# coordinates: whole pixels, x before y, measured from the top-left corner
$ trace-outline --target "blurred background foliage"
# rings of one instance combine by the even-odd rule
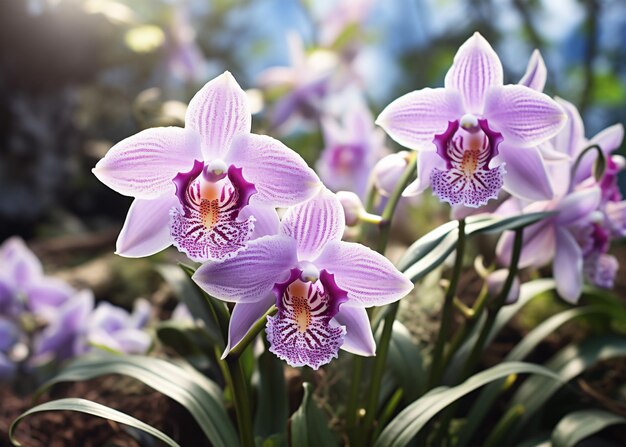
[[[398,95],[419,88],[440,86],[456,49],[475,31],[480,31],[494,46],[503,61],[506,82],[515,83],[521,77],[533,48],[540,48],[549,70],[547,93],[562,97],[580,106],[589,136],[613,123],[626,121],[626,46],[626,2],[618,0],[396,0],[351,2],[364,12],[335,39],[329,38],[341,2],[304,0],[7,0],[0,1],[0,240],[16,233],[32,241],[61,238],[66,248],[102,246],[109,252],[131,201],[100,184],[89,171],[112,144],[149,126],[183,124],[186,101],[208,80],[229,69],[256,102],[255,131],[280,137],[312,164],[324,145],[319,130],[275,132],[258,88],[265,69],[291,65],[288,34],[299,34],[309,55],[316,46],[326,46],[326,56],[335,51],[349,62],[375,114]],[[440,208],[427,199],[423,204],[430,216]],[[77,265],[91,256],[89,250],[71,262]],[[265,90],[266,104],[277,92]]]

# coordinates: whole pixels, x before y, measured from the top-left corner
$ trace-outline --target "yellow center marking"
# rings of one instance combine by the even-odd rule
[[[466,176],[472,176],[478,168],[478,163],[482,146],[482,138],[477,135],[470,135],[466,141],[468,147],[465,149],[461,163],[461,167],[463,172]]]
[[[311,312],[307,298],[308,290],[307,284],[299,280],[297,280],[288,287],[288,292],[292,297],[292,302],[294,313],[295,321],[298,327],[299,333],[304,333],[307,329],[311,322]]]
[[[219,204],[217,200],[206,200],[202,199],[200,206],[200,213],[203,225],[208,229],[213,228],[217,223],[219,219]]]

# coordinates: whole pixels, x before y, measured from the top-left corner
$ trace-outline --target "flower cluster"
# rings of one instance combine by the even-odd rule
[[[106,303],[100,303],[94,310],[94,298],[89,290],[78,291],[59,279],[44,275],[42,265],[21,239],[14,237],[4,242],[0,248],[0,380],[11,380],[20,369],[27,372],[40,366],[74,357],[85,353],[97,346],[129,353],[143,353],[150,347],[151,339],[144,330],[151,312],[151,306],[144,300],[137,301],[134,312],[130,315],[124,310]]]
[[[226,72],[203,87],[191,101],[187,112],[185,128],[157,128],[145,130],[115,145],[93,170],[99,179],[118,192],[136,197],[117,242],[117,253],[127,256],[147,256],[172,244],[194,261],[204,262],[193,278],[210,294],[222,300],[236,303],[231,317],[227,353],[274,304],[279,312],[267,321],[267,334],[274,353],[292,365],[318,367],[336,357],[340,348],[364,355],[374,355],[374,341],[365,308],[397,301],[412,289],[412,284],[383,256],[361,245],[341,241],[345,225],[343,208],[335,195],[326,189],[300,156],[272,138],[250,133],[250,117],[245,94],[230,74]],[[288,207],[280,222],[276,211],[277,207]]]

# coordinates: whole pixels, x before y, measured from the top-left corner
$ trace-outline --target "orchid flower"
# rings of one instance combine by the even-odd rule
[[[260,232],[265,228],[277,225],[276,207],[287,207],[303,201],[314,195],[320,186],[319,179],[299,155],[270,137],[250,133],[251,117],[245,94],[228,71],[205,85],[192,99],[187,110],[185,128],[167,127],[147,129],[116,144],[92,171],[106,185],[122,194],[135,197],[117,242],[117,254],[129,257],[147,256],[160,251],[172,244],[194,261],[223,260],[234,256],[255,234],[255,224]]]
[[[464,205],[468,207],[480,207],[496,197],[502,188],[514,195],[531,200],[552,199],[553,193],[546,167],[537,146],[557,134],[564,125],[566,118],[562,108],[548,96],[525,85],[503,85],[503,70],[500,60],[490,45],[479,33],[475,33],[459,49],[445,78],[445,88],[425,89],[409,93],[395,100],[383,110],[377,121],[393,139],[402,145],[419,151],[418,166],[418,177],[403,193],[408,196],[419,194],[429,186],[440,199],[453,205]]]
[[[318,118],[321,112],[324,98],[331,87],[333,75],[337,70],[340,62],[338,56],[330,50],[318,49],[310,54],[306,53],[302,39],[297,33],[291,32],[287,36],[290,60],[291,66],[272,67],[267,69],[260,74],[258,81],[259,86],[266,90],[274,88],[286,88],[290,90],[275,103],[271,119],[273,129],[285,125],[293,116],[299,116],[307,119]]]
[[[42,266],[40,261],[28,248],[22,239],[14,237],[5,241],[0,248],[0,315],[14,318],[24,311],[29,311],[41,317],[46,318],[55,313],[55,308],[63,304],[75,293],[74,289],[61,280],[44,275]]]
[[[524,208],[522,212],[545,211],[556,211],[554,216],[530,226],[524,230],[524,244],[521,255],[520,267],[534,266],[539,267],[552,261],[554,276],[559,294],[567,301],[574,303],[580,298],[584,278],[598,287],[611,288],[618,268],[617,259],[607,253],[612,238],[626,235],[626,202],[622,200],[617,183],[617,172],[625,167],[622,158],[611,154],[620,146],[624,134],[623,127],[619,124],[607,128],[590,140],[585,140],[582,120],[577,110],[571,103],[558,99],[569,117],[568,125],[548,143],[553,151],[568,155],[564,162],[552,164],[550,170],[557,195],[553,200],[533,203]],[[607,159],[607,168],[602,178],[598,181],[592,175],[593,152],[583,155],[576,166],[576,161],[587,146],[597,144]],[[512,236],[506,233],[498,243],[498,254],[503,262],[509,259],[512,246]],[[571,172],[576,167],[576,172]]]
[[[375,354],[375,343],[365,308],[395,302],[407,294],[414,286],[385,257],[359,244],[341,241],[345,226],[343,210],[335,195],[326,189],[307,202],[288,209],[281,223],[278,235],[260,238],[250,242],[247,249],[236,256],[221,263],[209,262],[199,268],[193,278],[200,287],[216,298],[236,303],[231,318],[228,344],[225,353],[238,344],[256,321],[260,319],[274,303],[278,309],[277,315],[267,319],[266,330],[271,352],[293,366],[307,365],[315,369],[337,357],[339,348],[361,355],[370,356]]]
[[[0,317],[0,380],[9,380],[14,376],[17,366],[11,357],[12,357],[12,352],[20,338],[20,330],[13,322],[6,318]]]
[[[325,185],[333,191],[345,190],[354,192],[361,197],[365,196],[369,180],[369,175],[378,159],[384,154],[384,133],[374,127],[374,121],[370,111],[361,95],[357,96],[345,96],[347,103],[343,108],[345,111],[342,122],[330,116],[323,117],[321,121],[325,147],[316,165],[316,169]]]

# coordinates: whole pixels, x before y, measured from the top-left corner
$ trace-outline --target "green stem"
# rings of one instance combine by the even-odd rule
[[[513,424],[518,421],[520,417],[524,415],[524,405],[518,404],[509,409],[490,434],[483,445],[483,447],[496,447],[502,445],[502,441],[509,432]]]
[[[266,323],[267,317],[273,315],[277,312],[277,308],[273,305],[252,327],[248,332],[236,346],[232,348],[228,354],[227,358],[231,356],[239,356],[248,346],[265,327]]]
[[[454,307],[454,299],[456,295],[456,291],[462,270],[466,239],[465,228],[465,220],[460,218],[458,229],[459,232],[456,249],[456,256],[449,287],[448,288],[445,295],[439,332],[433,353],[433,357],[429,380],[429,389],[433,388],[438,383],[444,368],[444,349],[452,323]]]
[[[508,275],[500,293],[494,301],[487,306],[487,318],[478,339],[471,352],[464,366],[462,375],[460,379],[462,380],[469,376],[476,364],[477,364],[484,349],[484,346],[495,323],[499,311],[505,303],[518,271],[518,266],[522,248],[523,236],[523,228],[515,229],[515,236]]]
[[[251,412],[250,407],[250,397],[248,391],[248,384],[238,355],[227,357],[226,362],[228,371],[231,378],[231,390],[234,401],[240,439],[242,447],[253,447],[255,446]]]
[[[368,395],[366,410],[363,423],[363,430],[358,432],[358,436],[364,436],[368,441],[374,429],[373,425],[375,420],[382,379],[385,369],[385,365],[391,337],[393,324],[399,308],[399,301],[389,305],[385,318],[381,338],[378,343],[377,352],[374,362]],[[407,158],[407,165],[389,199],[381,216],[381,220],[379,224],[379,241],[377,247],[379,253],[384,254],[388,243],[392,220],[395,210],[404,190],[412,180],[416,170],[417,162],[417,155],[414,151]],[[361,445],[364,443],[360,442],[355,445]]]
[[[347,430],[351,441],[356,441],[355,436],[356,436],[355,429],[357,425],[357,418],[359,402],[359,390],[362,376],[363,362],[363,357],[357,355],[353,355],[352,364],[352,373],[349,396],[348,399],[346,419]],[[356,443],[351,442],[351,446]]]
[[[412,180],[417,164],[417,159],[416,152],[411,152],[407,159],[407,165],[401,176],[395,189],[392,193],[381,216],[381,220],[378,225],[380,233],[377,249],[379,253],[384,254],[389,238],[392,219],[398,203],[404,190]]]

